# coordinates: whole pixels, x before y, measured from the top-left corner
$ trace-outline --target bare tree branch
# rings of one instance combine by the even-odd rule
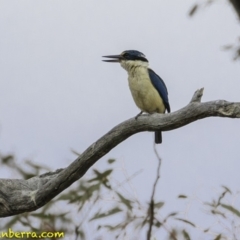
[[[233,118],[240,118],[240,103],[233,103],[222,100],[220,100],[202,103],[200,102],[203,89],[196,91],[192,100],[187,106],[175,112],[168,114],[159,114],[145,115],[141,116],[136,120],[132,118],[118,125],[85,150],[74,162],[64,169],[59,169],[54,172],[51,172],[25,180],[19,179],[0,179],[0,217],[4,217],[32,211],[36,210],[44,205],[57,195],[83,176],[92,165],[116,146],[123,141],[134,134],[145,131],[157,131],[155,130],[168,131],[179,128],[197,120],[213,116]]]

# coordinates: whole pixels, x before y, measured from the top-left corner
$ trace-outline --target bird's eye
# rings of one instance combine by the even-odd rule
[[[129,53],[125,53],[123,56],[126,58],[129,57]]]

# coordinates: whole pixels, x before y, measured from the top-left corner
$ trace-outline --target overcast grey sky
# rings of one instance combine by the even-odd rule
[[[239,62],[233,62],[231,53],[222,51],[222,46],[235,42],[239,34],[239,23],[234,11],[226,1],[219,1],[211,6],[201,10],[193,19],[186,16],[194,1],[190,0],[181,1],[157,0],[112,1],[108,0],[96,1],[38,1],[0,1],[0,152],[14,152],[20,162],[25,157],[46,165],[54,169],[67,166],[76,157],[71,153],[71,149],[81,152],[117,124],[136,115],[139,111],[132,100],[127,81],[127,73],[117,64],[109,64],[101,62],[101,56],[120,53],[124,50],[134,49],[143,52],[149,60],[151,68],[163,78],[168,88],[171,108],[173,112],[187,105],[195,90],[204,87],[203,101],[222,99],[236,102],[240,101],[240,73]],[[219,186],[223,184],[234,190],[239,190],[240,150],[239,120],[218,118],[209,118],[191,124],[180,129],[163,133],[163,144],[157,147],[163,160],[160,183],[157,190],[156,198],[167,202],[164,213],[174,210],[177,203],[176,196],[181,193],[189,195],[197,194],[202,200],[210,200],[215,194],[215,190],[220,191]],[[150,188],[154,180],[157,161],[153,151],[153,133],[146,132],[134,135],[111,151],[104,159],[111,157],[116,158],[120,169],[123,165],[130,175],[143,168],[143,172],[131,181],[138,198],[146,202],[150,196]],[[96,165],[101,169],[105,166],[102,158]],[[1,171],[2,177],[11,177],[11,173]],[[236,199],[235,206],[240,208],[240,198]],[[204,226],[204,222],[198,221]]]

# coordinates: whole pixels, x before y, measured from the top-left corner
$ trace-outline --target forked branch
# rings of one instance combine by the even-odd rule
[[[240,118],[240,103],[233,103],[222,100],[201,103],[201,98],[204,90],[202,89],[196,91],[190,103],[182,109],[169,114],[162,114],[142,115],[136,120],[132,118],[122,123],[115,127],[90,146],[74,161],[67,167],[63,169],[59,169],[53,172],[49,172],[39,176],[37,176],[27,180],[17,179],[0,179],[0,217],[4,217],[19,214],[25,212],[33,211],[43,206],[52,199],[76,181],[81,178],[92,165],[117,145],[134,134],[145,131],[154,131],[159,130],[164,131],[168,131],[176,129],[198,120],[208,117],[217,117]]]

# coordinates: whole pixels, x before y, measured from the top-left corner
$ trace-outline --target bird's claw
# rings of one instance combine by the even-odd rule
[[[137,120],[139,116],[144,112],[142,110],[140,113],[135,116],[135,120]]]

